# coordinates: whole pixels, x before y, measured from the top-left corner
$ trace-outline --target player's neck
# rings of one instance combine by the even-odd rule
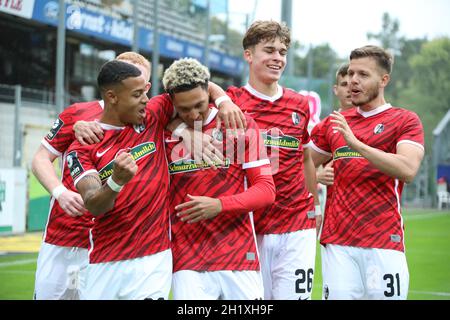
[[[117,115],[113,112],[109,112],[105,110],[105,112],[103,112],[101,118],[100,117],[100,122],[106,124],[119,127],[123,127],[127,125],[123,123],[122,123]]]
[[[369,102],[365,104],[360,106],[360,110],[367,112],[374,110],[377,108],[386,104],[386,100],[384,99],[384,95],[380,95],[376,97],[376,98]]]
[[[254,80],[255,79],[250,78],[248,84],[254,89],[260,93],[266,96],[271,97],[275,96],[278,92],[278,82],[273,82],[269,84]]]

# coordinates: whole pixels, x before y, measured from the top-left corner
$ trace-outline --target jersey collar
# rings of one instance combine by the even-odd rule
[[[126,127],[116,126],[100,122],[97,123],[101,126],[102,129],[107,130],[122,130]]]
[[[281,86],[278,83],[277,88],[277,93],[273,96],[268,96],[261,93],[255,89],[248,83],[247,83],[244,88],[250,93],[255,96],[263,100],[273,102],[281,98],[283,94],[283,90]]]
[[[212,107],[210,112],[207,118],[203,123],[203,126],[206,126],[212,122],[216,116],[218,112],[218,109],[214,107]]]
[[[357,109],[357,112],[366,118],[376,115],[385,111],[393,107],[388,103],[378,107],[373,110],[366,112],[361,110],[359,106]]]

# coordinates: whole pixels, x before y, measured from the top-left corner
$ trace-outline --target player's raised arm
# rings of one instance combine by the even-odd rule
[[[226,129],[245,129],[247,126],[246,120],[244,114],[238,106],[232,102],[231,98],[228,97],[223,89],[219,86],[212,82],[208,82],[208,91],[210,99],[214,100],[217,108],[219,109],[217,125],[217,128],[220,129],[222,120],[224,124]]]
[[[133,178],[137,171],[138,167],[129,153],[121,153],[116,157],[113,168],[113,174],[108,179],[105,185],[102,186],[101,181],[97,174],[88,174],[80,179],[76,184],[76,186],[84,201],[86,208],[94,215],[100,215],[111,210],[114,206],[115,200],[122,187]]]
[[[355,137],[344,116],[336,111],[331,115],[334,119],[330,121],[335,125],[334,129],[342,134],[349,147],[350,147],[357,151],[370,162],[379,170],[387,175],[408,183],[412,182],[418,171],[424,155],[424,147],[418,143],[410,142],[399,144],[396,153],[389,153],[372,147],[362,142]]]

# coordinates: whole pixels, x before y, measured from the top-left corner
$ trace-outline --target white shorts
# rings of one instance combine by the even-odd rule
[[[289,233],[279,234],[258,235],[257,239],[264,287],[264,299],[269,300],[310,300],[313,286],[314,273],[316,249],[316,228]]]
[[[90,264],[80,272],[80,298],[83,300],[141,300],[148,299],[159,300],[163,299],[167,300],[169,295],[172,277],[172,254],[170,249],[148,256],[127,260],[112,262]]]
[[[371,248],[362,248],[327,244],[321,248],[322,256],[323,291],[322,298],[332,300],[404,300],[407,298],[409,283],[409,275],[405,253],[396,250],[392,250]]]
[[[35,282],[34,300],[79,300],[79,277],[79,270],[88,264],[88,250],[83,248],[58,246],[42,242],[38,257]]]
[[[174,273],[173,276],[172,290],[174,300],[254,300],[263,298],[263,287],[261,273],[258,271],[234,271],[230,270],[216,271],[204,271],[182,270]]]

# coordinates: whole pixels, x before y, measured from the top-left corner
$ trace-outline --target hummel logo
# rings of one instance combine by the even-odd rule
[[[245,111],[244,114],[248,115],[252,115],[257,114],[255,112],[251,112]]]
[[[102,157],[105,153],[111,149],[111,147],[110,147],[106,149],[102,152],[98,152],[97,150],[96,156],[98,157]]]

